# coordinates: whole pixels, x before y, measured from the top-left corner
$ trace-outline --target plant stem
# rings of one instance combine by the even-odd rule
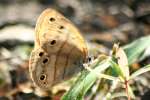
[[[128,100],[131,100],[128,89],[128,84],[129,86],[128,81],[129,80],[125,80],[125,88]]]

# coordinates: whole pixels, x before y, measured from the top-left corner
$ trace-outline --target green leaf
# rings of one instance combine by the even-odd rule
[[[119,82],[118,77],[116,77],[104,74],[98,73],[97,76],[98,74],[99,78],[104,78],[109,80],[116,81],[118,80]]]
[[[81,76],[80,76],[76,82],[72,87],[62,98],[62,100],[83,100],[83,98],[85,94],[88,90],[95,82],[98,76],[97,73],[100,73],[105,70],[110,66],[110,62],[108,61],[111,59],[106,59],[102,61],[98,60],[95,64],[91,64],[91,66],[89,67],[94,68],[93,70],[89,72],[89,71],[86,70],[82,72]]]
[[[112,60],[110,60],[110,62],[112,66],[111,66],[115,72],[116,72],[118,76],[124,79],[125,77],[122,71],[122,70],[119,65]]]
[[[123,73],[124,77],[126,77],[127,80],[129,77],[129,71],[128,60],[126,54],[122,48],[119,48],[119,49],[116,54],[117,57],[119,57],[118,62],[119,65]]]
[[[150,45],[150,36],[145,36],[147,37],[143,37],[134,41],[131,43],[123,47],[127,56],[129,64],[129,65],[137,61],[140,56],[141,56],[145,49],[149,47]]]
[[[130,79],[133,79],[138,76],[148,71],[150,71],[150,65],[148,65],[144,67],[139,69],[139,70],[136,71],[131,74]]]

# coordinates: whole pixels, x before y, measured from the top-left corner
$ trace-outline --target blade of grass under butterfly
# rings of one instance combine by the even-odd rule
[[[62,98],[62,100],[82,100],[85,94],[88,90],[95,82],[98,76],[97,77],[97,73],[100,73],[108,68],[110,65],[109,59],[107,59],[102,61],[98,61],[94,64],[91,64],[92,65],[91,68],[94,68],[93,70],[89,72],[89,71],[86,70],[82,72],[81,76],[80,76],[76,82],[72,87]],[[94,65],[94,67],[92,66]]]

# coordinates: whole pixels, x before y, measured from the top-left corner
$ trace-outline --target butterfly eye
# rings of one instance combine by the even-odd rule
[[[41,52],[39,54],[40,57],[44,55],[43,54],[45,53]]]
[[[53,40],[49,43],[52,45],[56,44],[56,40]]]
[[[49,20],[52,22],[56,21],[55,20],[55,18],[51,17]]]
[[[45,58],[43,61],[44,64],[48,62],[48,58]]]
[[[46,75],[42,74],[40,77],[41,82],[42,81],[46,79]]]

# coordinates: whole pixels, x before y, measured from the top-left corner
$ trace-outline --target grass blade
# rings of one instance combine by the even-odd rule
[[[150,36],[145,36],[147,37],[143,37],[134,41],[131,43],[123,47],[127,56],[129,65],[137,61],[138,59],[142,54],[146,48],[150,46]]]
[[[131,74],[130,79],[133,79],[138,76],[148,71],[150,71],[150,65],[148,65],[146,66],[142,68],[141,68],[133,73]]]
[[[97,78],[98,77],[96,73],[100,73],[108,68],[110,65],[109,59],[105,59],[107,60],[100,61],[102,62],[98,61],[97,62],[94,66],[95,68],[91,71],[90,72],[86,70],[87,71],[83,71],[81,75],[73,86],[62,98],[62,100],[82,100],[85,94],[88,90],[95,82]],[[92,65],[91,67],[93,67]]]

